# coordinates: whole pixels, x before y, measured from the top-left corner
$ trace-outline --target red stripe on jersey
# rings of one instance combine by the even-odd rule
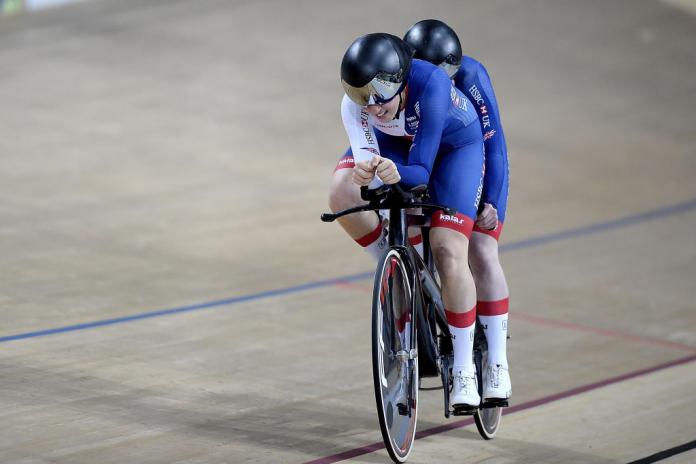
[[[509,303],[509,298],[499,300],[495,301],[477,301],[477,306],[478,314],[482,316],[494,316],[506,314],[508,313]]]
[[[344,155],[338,162],[335,168],[334,172],[339,171],[337,170],[349,168],[351,169],[354,168],[355,164],[354,159],[353,157],[349,155]]]
[[[375,229],[371,232],[364,236],[354,240],[363,247],[367,247],[376,241],[381,236],[382,230],[382,225],[380,222]]]
[[[441,210],[433,214],[431,222],[431,227],[442,227],[451,229],[461,233],[469,239],[473,230],[474,221],[467,216],[460,213],[453,215],[449,215]]]
[[[483,229],[475,225],[474,224],[473,231],[476,232],[481,233],[490,236],[496,240],[497,242],[502,232],[503,224],[502,222],[498,222],[498,223],[497,227],[493,230]]]
[[[455,313],[445,309],[446,317],[449,325],[459,328],[465,328],[470,326],[475,323],[477,309],[475,305],[471,310],[463,313]]]

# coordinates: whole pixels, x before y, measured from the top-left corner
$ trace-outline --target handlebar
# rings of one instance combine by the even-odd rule
[[[320,219],[324,222],[332,222],[340,217],[358,212],[394,209],[422,208],[432,210],[442,210],[449,215],[455,215],[457,210],[442,205],[421,201],[427,199],[427,186],[423,185],[419,185],[408,191],[405,190],[397,184],[383,185],[376,189],[369,189],[365,186],[361,187],[361,198],[369,203],[362,205],[350,208],[334,213],[323,213]]]

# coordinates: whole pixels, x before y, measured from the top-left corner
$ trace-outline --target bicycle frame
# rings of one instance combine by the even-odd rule
[[[332,214],[322,214],[321,219],[325,222],[330,222],[342,216],[363,211],[389,210],[388,249],[396,248],[405,255],[409,273],[414,281],[409,282],[414,290],[415,303],[418,307],[418,326],[430,328],[419,332],[419,348],[423,349],[424,364],[421,368],[421,376],[437,376],[443,354],[447,357],[452,351],[451,338],[438,283],[432,273],[434,269],[434,262],[429,244],[429,230],[423,217],[415,214],[416,224],[422,226],[424,256],[423,260],[408,241],[409,215],[406,211],[411,208],[424,208],[430,210],[442,210],[451,215],[457,212],[449,207],[415,200],[416,196],[427,191],[427,186],[419,186],[407,193],[397,183],[389,186],[384,186],[371,190],[366,187],[361,187],[361,198],[369,203]],[[435,338],[437,327],[441,333],[440,341]],[[392,197],[390,190],[397,192],[396,196]]]
[[[420,360],[419,377],[434,377],[440,375],[441,363],[441,357],[451,355],[450,333],[446,318],[439,285],[433,274],[434,268],[434,260],[430,249],[429,226],[422,215],[409,214],[407,210],[400,208],[389,208],[388,249],[398,248],[409,256],[405,261],[406,265],[416,267],[408,270],[412,280],[410,284],[414,290],[413,294],[414,302],[417,308],[417,325],[428,330],[418,330],[418,348]],[[423,259],[415,249],[408,241],[408,231],[409,219],[416,219],[412,225],[420,225],[423,239]],[[446,341],[436,339],[436,324],[441,332],[440,337]],[[448,347],[444,351],[441,347]]]
[[[507,406],[507,402],[483,405],[473,408],[450,408],[450,394],[453,359],[452,337],[447,320],[439,283],[435,276],[434,258],[430,247],[429,225],[424,214],[408,213],[411,209],[422,208],[428,211],[442,210],[451,215],[457,213],[450,208],[421,201],[426,195],[425,185],[407,192],[396,184],[372,190],[361,187],[361,197],[368,203],[331,214],[322,214],[321,221],[330,222],[345,215],[363,211],[389,210],[388,246],[379,259],[373,293],[373,376],[380,426],[387,449],[394,462],[405,462],[415,436],[418,390],[444,389],[444,415],[473,415],[481,436],[488,440],[494,436],[500,423],[501,406]],[[385,326],[393,327],[393,320],[383,324],[385,314],[392,314],[394,306],[384,313],[384,301],[400,301],[388,299],[383,292],[391,292],[392,281],[385,285],[398,262],[402,285],[401,302],[409,301],[410,341],[392,344],[393,331],[382,331]],[[474,342],[474,352],[480,395],[483,357],[486,347],[485,338],[479,325]],[[423,258],[408,241],[408,225],[421,226],[423,241]],[[419,380],[423,377],[439,376],[443,387],[421,388]],[[408,364],[394,367],[394,359]],[[406,442],[394,441],[396,436],[410,440]],[[406,373],[408,380],[393,379]],[[385,355],[392,363],[385,368]],[[409,417],[408,422],[401,421],[400,417]],[[400,321],[405,312],[398,312]],[[397,390],[405,386],[405,390]]]

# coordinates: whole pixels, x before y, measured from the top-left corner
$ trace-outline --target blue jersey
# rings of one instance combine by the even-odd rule
[[[459,70],[453,78],[456,87],[470,98],[475,104],[475,108],[479,118],[485,146],[485,168],[484,185],[481,203],[490,203],[504,213],[507,197],[508,164],[506,143],[502,126],[497,102],[489,76],[483,65],[471,57],[463,56]]]
[[[407,164],[397,166],[403,182],[407,186],[414,186],[420,184],[427,184],[438,152],[444,150],[449,150],[478,142],[480,138],[476,131],[472,131],[470,126],[476,122],[478,118],[473,105],[462,92],[455,88],[446,74],[440,68],[425,61],[413,60],[408,79],[408,91],[404,110],[405,118],[405,133],[414,137],[410,150]]]
[[[456,89],[444,70],[428,62],[415,59],[412,63],[406,89],[404,108],[395,120],[383,122],[344,96],[341,108],[342,118],[351,146],[348,155],[352,155],[357,162],[367,160],[377,154],[389,158],[396,164],[403,185],[408,188],[422,184],[428,184],[435,201],[454,208],[467,218],[468,224],[473,225],[482,189],[483,154],[484,150],[483,139],[475,106],[462,92]]]
[[[368,159],[374,154],[379,154],[380,148],[374,133],[378,132],[390,136],[412,138],[412,144],[405,162],[396,161],[404,186],[409,187],[428,183],[438,153],[472,144],[482,144],[482,134],[477,123],[478,117],[474,105],[463,93],[455,88],[445,72],[440,68],[428,62],[415,59],[411,65],[404,108],[397,119],[387,122],[383,122],[369,115],[365,110],[344,96],[342,107],[343,122],[350,141],[352,151],[357,161]]]

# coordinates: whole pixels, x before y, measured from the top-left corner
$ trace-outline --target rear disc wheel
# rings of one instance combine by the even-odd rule
[[[486,440],[493,439],[499,428],[501,423],[503,408],[498,406],[487,406],[482,404],[474,415],[475,422],[480,435]],[[479,390],[479,394],[483,402],[483,370],[487,365],[487,359],[488,349],[485,335],[478,320],[477,322],[474,345],[474,349],[475,353],[474,357],[477,371]]]

